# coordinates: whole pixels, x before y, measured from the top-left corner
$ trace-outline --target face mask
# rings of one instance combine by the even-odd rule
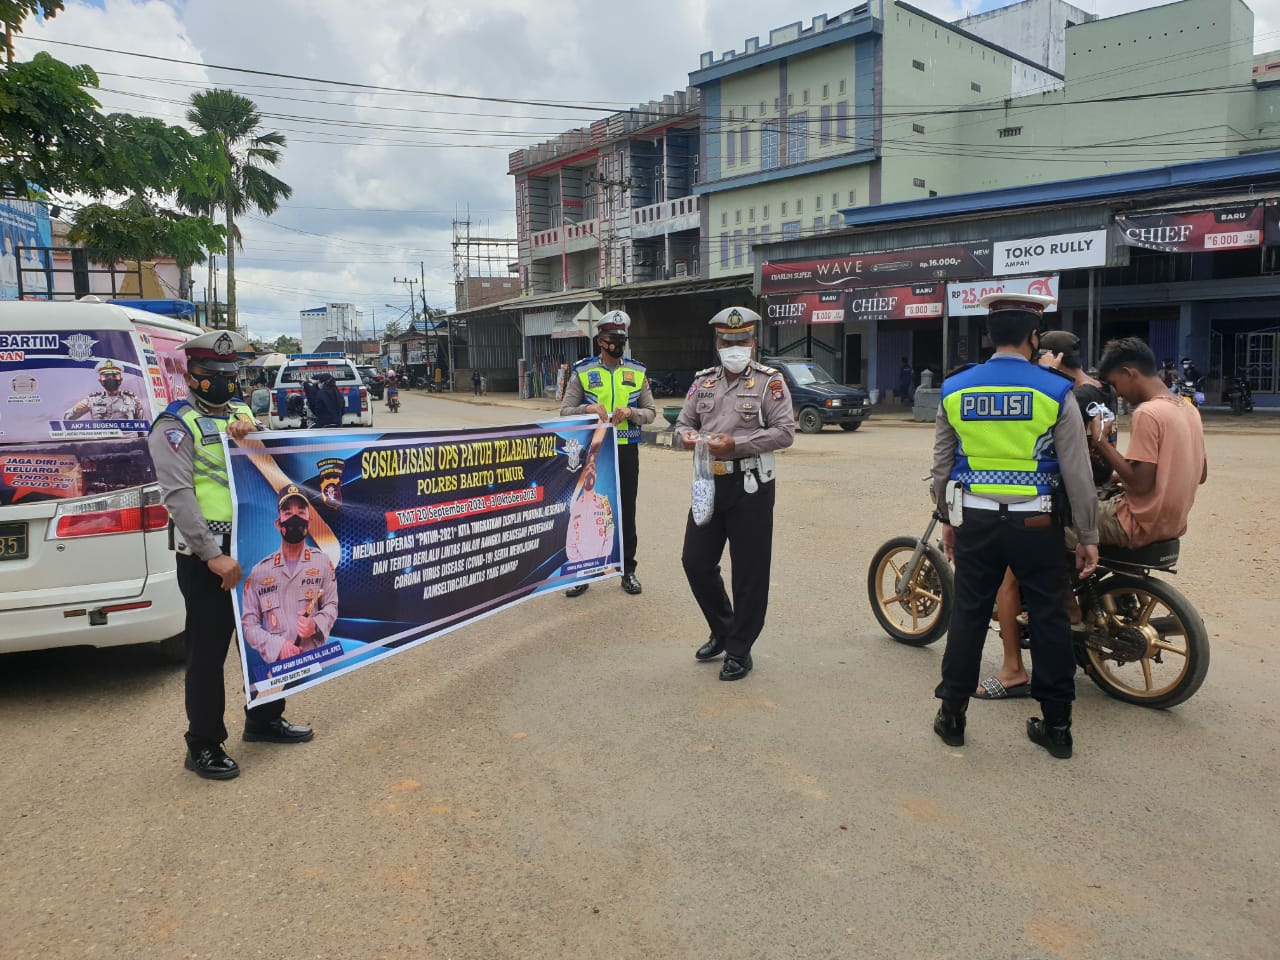
[[[296,515],[290,517],[281,523],[283,540],[288,544],[298,544],[304,541],[309,525],[307,519]]]
[[[751,348],[739,346],[718,349],[718,353],[722,364],[730,373],[737,374],[746,369],[751,357]]]
[[[193,391],[198,398],[214,406],[220,406],[226,404],[234,395],[236,383],[233,377],[217,374],[190,374],[194,384]]]
[[[614,341],[606,340],[600,340],[601,346],[603,352],[614,358],[622,358],[626,344]]]
[[[110,392],[115,392],[120,388],[122,381],[117,378],[102,378],[100,383],[105,391]]]

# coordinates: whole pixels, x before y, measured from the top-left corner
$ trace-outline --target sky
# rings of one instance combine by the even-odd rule
[[[651,0],[644,4],[564,0],[381,0],[377,4],[335,0],[68,0],[63,12],[51,21],[28,20],[16,47],[19,58],[44,50],[65,61],[90,64],[100,75],[103,107],[181,122],[191,93],[214,86],[232,88],[256,101],[267,128],[289,138],[282,164],[273,172],[293,187],[293,194],[269,219],[253,213],[239,221],[245,248],[235,257],[240,326],[260,338],[299,334],[298,311],[330,302],[352,302],[364,311],[366,329],[406,318],[410,288],[396,280],[423,276],[431,307],[453,309],[452,221],[470,217],[473,235],[514,237],[514,179],[507,174],[508,153],[683,87],[704,51],[742,50],[745,39],[798,20],[849,9],[851,0],[828,7],[791,0]],[[1255,17],[1255,52],[1280,48],[1280,0],[1249,0]],[[914,0],[914,5],[948,21],[1005,4]],[[417,91],[413,94],[350,89],[316,82],[229,72],[221,66]],[[1104,17],[1158,5],[1143,0],[1079,0],[1077,5]],[[539,100],[563,106],[532,106],[466,98]],[[195,297],[204,300],[205,270],[197,266]],[[110,53],[72,47],[68,42],[129,53]]]

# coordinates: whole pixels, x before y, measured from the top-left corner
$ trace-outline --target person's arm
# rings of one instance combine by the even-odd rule
[[[940,402],[935,419],[935,435],[931,473],[931,493],[939,516],[945,520],[947,516],[947,506],[945,500],[945,489],[955,463],[955,453],[958,446],[958,436],[946,415],[945,409]]]
[[[701,418],[696,409],[697,403],[696,398],[698,382],[696,377],[687,394],[675,425],[674,436],[674,442],[682,446],[686,449],[692,449],[696,441],[696,436],[701,430]]]
[[[1080,543],[1086,545],[1096,545],[1098,541],[1097,497],[1093,481],[1087,439],[1082,419],[1074,402],[1061,405],[1058,419],[1053,428],[1053,440],[1059,463],[1060,472],[1071,507],[1074,528]]]
[[[580,379],[571,369],[566,381],[565,390],[560,411],[560,416],[564,417],[585,414],[588,405],[584,403],[584,395]]]
[[[336,574],[331,563],[328,564],[328,575],[319,600],[318,608],[313,617],[317,629],[321,635],[317,640],[324,643],[329,637],[334,623],[338,617],[339,600],[336,585]]]
[[[194,441],[182,422],[173,417],[164,417],[154,428],[148,439],[148,448],[156,469],[157,481],[161,489],[162,500],[182,540],[197,558],[207,563],[222,554],[221,543],[211,533],[196,496],[194,486]]]
[[[243,591],[242,616],[242,634],[246,644],[256,651],[266,664],[271,664],[280,659],[282,650],[288,638],[273,633],[263,626],[261,608],[257,594],[253,590],[253,580],[251,576],[246,581]]]
[[[791,398],[782,375],[776,373],[768,378],[760,399],[761,417],[764,425],[757,425],[747,436],[735,436],[731,447],[724,455],[714,450],[717,456],[732,454],[736,457],[746,457],[789,447],[794,443],[795,424]]]
[[[1093,449],[1104,463],[1111,467],[1115,474],[1129,492],[1140,495],[1150,492],[1155,486],[1159,445],[1158,428],[1150,416],[1139,407],[1134,410],[1131,423],[1129,448],[1126,456],[1122,456],[1115,447],[1108,443],[1095,444]]]

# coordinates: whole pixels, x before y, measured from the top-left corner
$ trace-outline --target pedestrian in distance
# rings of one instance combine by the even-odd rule
[[[1083,580],[1097,567],[1097,511],[1084,426],[1072,394],[1072,381],[1030,362],[1039,344],[1038,328],[1049,297],[1001,293],[981,298],[988,311],[987,331],[996,352],[987,362],[957,371],[943,381],[935,431],[932,491],[943,526],[943,546],[955,566],[955,599],[936,697],[942,702],[932,728],[950,746],[964,745],[968,703],[978,685],[982,649],[994,602],[1007,568],[1017,577],[1029,610],[1032,660],[1031,695],[1040,703],[1042,716],[1027,720],[1027,737],[1060,759],[1071,757],[1075,665],[1067,606],[1068,576],[1061,510],[1052,501],[1065,488],[1079,539],[1075,549],[1076,573]]]
[[[482,381],[480,372],[477,370],[473,370],[471,379],[473,387],[473,393],[476,397],[481,395],[481,385]]]
[[[691,510],[686,524],[682,560],[688,583],[710,629],[710,638],[694,654],[703,663],[725,654],[719,680],[740,681],[753,669],[751,651],[764,626],[768,603],[776,481],[775,451],[789,447],[794,441],[795,424],[790,396],[781,372],[752,360],[760,315],[742,306],[723,309],[710,319],[720,363],[696,373],[675,426],[675,441],[692,450],[700,437],[705,438],[713,459],[714,503],[711,517],[703,527],[696,524]],[[732,603],[726,591],[719,565],[727,542],[732,564]]]
[[[185,767],[204,779],[230,779],[239,775],[239,766],[226,753],[224,663],[236,625],[231,595],[241,578],[241,566],[231,555],[232,498],[221,435],[237,440],[260,428],[247,405],[233,398],[239,355],[250,347],[248,341],[236,332],[214,330],[187,341],[181,348],[186,352],[188,397],[172,404],[154,421],[148,441],[164,503],[171,517],[170,540],[176,552],[177,579],[186,607],[185,636],[188,650],[185,683],[185,702],[188,721]],[[283,699],[246,711],[243,739],[291,744],[312,739],[312,728],[286,722]]]
[[[645,365],[625,355],[631,321],[626,312],[615,310],[605,314],[598,322],[596,339],[600,353],[574,364],[567,381],[559,415],[595,414],[601,422],[611,422],[615,425],[623,534],[623,565],[622,590],[631,595],[641,594],[642,587],[636,576],[636,501],[638,492],[639,448],[643,438],[642,426],[655,420],[656,408],[648,380]],[[580,584],[566,591],[568,597],[582,596],[590,584]]]
[[[897,391],[896,389],[898,399],[901,404],[907,404],[911,402],[911,398],[914,375],[908,359],[905,355],[902,359],[902,364],[898,374]]]

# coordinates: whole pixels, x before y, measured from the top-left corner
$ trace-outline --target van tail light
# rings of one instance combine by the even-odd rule
[[[273,390],[270,396],[269,416],[279,419],[279,413],[276,394]]]
[[[369,394],[368,388],[361,387],[359,389],[361,413],[366,412],[370,409]]]
[[[169,520],[168,513],[162,502],[159,487],[153,486],[144,488],[134,488],[109,495],[60,505],[50,527],[49,539],[65,539],[134,532],[149,532],[165,529]]]

